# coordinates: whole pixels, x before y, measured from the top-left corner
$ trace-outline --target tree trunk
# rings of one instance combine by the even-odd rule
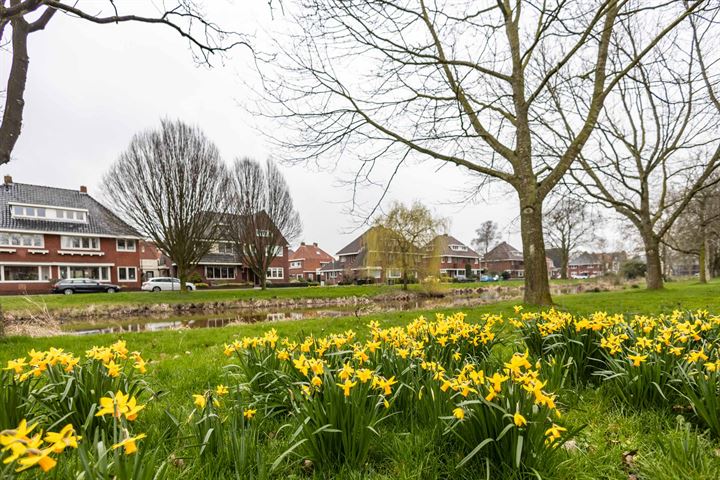
[[[699,265],[699,282],[703,284],[707,284],[707,243],[704,235],[700,242],[699,249],[699,259],[698,257]]]
[[[21,132],[23,111],[25,103],[24,98],[29,62],[27,47],[27,40],[30,30],[30,26],[22,16],[11,21],[12,33],[12,60],[8,77],[4,112],[0,129],[0,165],[10,162],[11,154]]]
[[[648,290],[659,290],[664,288],[664,284],[662,274],[662,266],[660,257],[659,241],[652,232],[643,235],[646,260],[646,286]]]
[[[564,248],[561,252],[561,279],[566,280],[568,279],[569,255],[569,254]]]
[[[187,274],[188,268],[184,266],[182,266],[178,264],[177,268],[178,278],[180,281],[180,292],[187,292]]]
[[[524,275],[525,290],[524,295],[524,303],[531,305],[552,305],[552,300],[550,293],[548,271],[546,260],[542,223],[542,201],[524,201],[521,197],[521,234],[523,247]]]

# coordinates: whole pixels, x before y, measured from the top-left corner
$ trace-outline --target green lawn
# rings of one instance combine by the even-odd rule
[[[13,337],[0,340],[0,362],[22,355],[32,348],[45,349],[54,346],[80,354],[93,345],[108,344],[119,337],[127,340],[129,349],[141,351],[149,363],[149,378],[154,389],[164,391],[166,395],[151,404],[138,424],[139,431],[151,430],[157,425],[165,425],[165,409],[178,418],[184,418],[192,408],[191,396],[224,381],[223,367],[229,363],[223,353],[223,344],[241,336],[258,334],[272,327],[277,329],[281,336],[319,335],[353,329],[364,335],[368,321],[378,320],[382,326],[401,325],[420,315],[432,315],[431,310],[380,314],[358,318],[352,317],[316,319],[204,329],[74,337],[37,338]],[[573,455],[571,464],[564,467],[562,478],[604,478],[625,480],[629,477],[622,467],[622,451],[638,449],[643,454],[642,460],[649,463],[648,471],[662,472],[664,459],[659,444],[681,434],[675,431],[675,415],[671,412],[647,411],[636,413],[617,408],[594,389],[577,391],[568,401],[569,420],[578,425],[587,425],[579,438],[583,453]],[[690,282],[670,283],[664,291],[650,292],[640,289],[561,296],[556,298],[557,307],[581,314],[603,311],[633,314],[637,313],[656,314],[677,309],[705,309],[720,313],[720,282],[714,281],[706,286]],[[434,448],[432,432],[415,432],[408,437],[404,427],[395,425],[388,434],[388,443],[381,447],[394,450],[381,463],[371,465],[366,472],[341,472],[336,478],[446,478],[454,474],[452,467],[433,465]],[[311,288],[301,290],[309,296],[379,294],[390,287],[373,287]],[[188,296],[196,299],[218,294],[229,299],[239,295],[288,296],[297,295],[297,289],[278,289],[265,292],[249,291],[196,292]],[[718,456],[712,452],[720,446],[714,441],[701,453],[704,471],[689,472],[683,478],[718,478],[703,476],[708,467],[715,472],[720,471]],[[485,312],[512,314],[513,301],[472,308],[438,310],[444,312],[465,311],[470,321]],[[171,294],[125,293],[115,297],[153,301],[172,298]],[[68,297],[52,297],[55,309],[85,300],[78,296]],[[267,456],[276,455],[287,447],[286,438],[281,435],[268,449]],[[304,478],[301,468],[287,467],[277,477]],[[189,474],[177,469],[179,478],[201,478],[209,473],[190,470]],[[179,439],[168,440],[168,451],[173,453]],[[473,476],[461,478],[485,478],[484,473]],[[16,306],[20,300],[2,299],[10,302]],[[669,476],[652,478],[675,478],[669,468]]]

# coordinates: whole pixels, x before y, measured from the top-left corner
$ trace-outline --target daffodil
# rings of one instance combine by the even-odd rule
[[[217,385],[215,391],[216,395],[221,396],[227,395],[229,392],[229,390],[227,386],[220,384],[221,385]]]
[[[126,455],[130,455],[137,452],[137,447],[136,442],[141,439],[146,438],[146,434],[140,434],[133,437],[129,437],[116,444],[112,445],[112,449],[114,450],[119,448],[123,448]]]
[[[513,416],[513,420],[514,424],[518,427],[522,427],[527,425],[527,421],[523,415],[522,415],[518,412],[516,412]]]
[[[82,437],[74,435],[76,434],[74,428],[70,423],[58,432],[47,432],[44,440],[46,443],[51,445],[50,447],[54,453],[62,453],[66,447],[77,448],[78,446],[78,442]]]
[[[138,412],[144,408],[144,405],[137,405],[137,401],[135,397],[131,397],[117,390],[113,397],[104,397],[100,399],[100,409],[96,414],[96,416],[103,416],[109,414],[117,418],[119,418],[124,415],[128,421],[134,421],[137,417]]]
[[[361,369],[356,370],[356,375],[358,379],[361,383],[365,383],[369,381],[372,377],[373,372],[369,369],[365,368]]]
[[[257,411],[256,409],[245,409],[243,412],[243,417],[248,420],[252,419],[255,415]]]
[[[343,389],[344,395],[345,397],[349,397],[351,389],[357,385],[357,382],[353,382],[349,379],[346,379],[343,384],[338,384],[339,388]]]
[[[311,381],[311,383],[314,387],[318,388],[323,385],[321,384],[323,383],[321,378],[317,376],[314,376]]]
[[[631,364],[635,367],[637,367],[641,365],[641,363],[645,362],[648,356],[649,355],[635,355],[629,354],[628,357],[633,363]]]
[[[205,408],[207,401],[205,395],[195,394],[193,394],[193,398],[194,400],[193,402],[198,408],[203,409]]]
[[[456,419],[460,420],[464,419],[465,415],[465,411],[463,408],[459,407],[458,407],[453,410],[453,415]]]

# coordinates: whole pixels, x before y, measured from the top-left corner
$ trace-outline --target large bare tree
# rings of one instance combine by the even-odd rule
[[[162,252],[169,256],[176,265],[182,291],[186,291],[186,281],[198,263],[210,250],[217,235],[217,215],[224,215],[228,209],[227,193],[229,184],[227,170],[216,146],[197,128],[178,121],[163,120],[159,129],[149,130],[136,134],[127,149],[111,167],[103,179],[104,194],[117,210],[129,223],[153,241]]]
[[[564,195],[557,199],[547,211],[544,220],[544,230],[546,237],[546,242],[553,248],[559,249],[560,257],[561,279],[568,279],[568,267],[570,256],[580,246],[593,240],[594,234],[599,226],[600,216],[583,200],[572,196]]]
[[[691,28],[665,49],[658,50],[638,64],[619,84],[604,108],[592,143],[581,158],[574,176],[584,188],[586,195],[627,218],[637,230],[642,240],[647,264],[646,283],[648,289],[660,289],[664,286],[660,242],[696,195],[719,180],[714,174],[720,167],[720,143],[717,136],[717,125],[720,120],[720,109],[712,100],[714,85],[706,81],[698,44]],[[640,48],[635,37],[629,37],[630,56]],[[569,121],[565,128],[571,129]]]
[[[302,226],[299,215],[294,205],[287,182],[278,167],[272,160],[268,159],[264,167],[261,163],[249,158],[236,159],[230,173],[230,208],[223,224],[227,237],[235,244],[235,251],[239,261],[253,272],[262,289],[266,288],[268,271],[273,260],[294,240],[301,234]]]
[[[226,51],[238,45],[249,45],[246,37],[238,33],[224,30],[218,25],[207,19],[200,3],[190,0],[179,0],[161,3],[162,8],[148,2],[145,8],[138,5],[127,7],[127,12],[120,12],[117,4],[126,3],[110,0],[91,2],[60,0],[0,0],[0,47],[6,30],[11,30],[9,45],[11,62],[7,78],[2,120],[0,124],[0,164],[9,163],[15,145],[21,133],[25,100],[25,90],[30,62],[28,51],[28,41],[31,34],[44,30],[53,17],[59,13],[67,15],[82,21],[98,24],[141,23],[160,26],[173,30],[188,41],[197,60],[208,64],[212,55]]]
[[[499,0],[442,2],[430,0],[305,0],[296,19],[302,30],[292,45],[283,49],[280,59],[268,64],[264,77],[269,106],[265,113],[297,127],[297,135],[280,142],[294,149],[293,159],[311,161],[321,157],[345,158],[354,153],[361,162],[355,181],[366,179],[375,171],[389,171],[389,180],[410,160],[430,160],[467,169],[469,182],[499,181],[515,191],[519,204],[525,272],[525,303],[550,304],[551,300],[542,228],[543,202],[578,156],[590,136],[608,94],[643,57],[658,46],[691,12],[708,8],[716,3],[706,0],[687,2],[642,2],[635,0],[559,0],[549,1]],[[625,50],[630,36],[637,34],[622,27],[631,20],[643,23],[643,45],[622,63],[608,63],[612,50]],[[572,137],[568,143],[554,125],[563,115],[572,117]],[[563,100],[559,108],[554,99]]]

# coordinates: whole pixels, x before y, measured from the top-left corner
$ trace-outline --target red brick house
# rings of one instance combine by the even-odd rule
[[[380,227],[372,227],[366,231],[340,250],[337,254],[338,259],[325,265],[320,269],[321,279],[328,284],[335,284],[359,281],[366,281],[379,282],[384,280],[383,271],[382,266],[370,265],[368,261],[369,255],[368,247],[369,239],[374,229]],[[396,278],[401,278],[398,274]]]
[[[209,253],[203,257],[196,267],[195,272],[205,283],[212,284],[245,283],[259,284],[259,280],[249,267],[241,262],[235,252],[235,243],[228,238],[217,238],[211,240],[213,244]],[[268,267],[266,280],[270,283],[289,283],[289,246],[284,237],[281,236],[276,249],[277,254]],[[259,236],[267,236],[267,231],[263,232],[259,230],[255,233]]]
[[[466,278],[468,273],[475,276],[480,275],[480,257],[478,253],[454,237],[448,234],[444,234],[436,237],[427,248],[431,253],[425,258],[429,266],[434,271],[433,274],[443,276],[448,276],[452,278]]]
[[[508,271],[510,278],[524,278],[524,262],[522,252],[514,248],[506,242],[501,242],[486,254],[483,258],[480,263],[481,268],[484,273],[493,274],[501,274]],[[546,261],[548,268],[548,275],[552,273],[554,266],[552,259],[546,257]]]
[[[293,279],[309,281],[318,281],[320,276],[320,269],[324,266],[333,262],[334,258],[319,247],[317,243],[313,243],[309,246],[303,241],[295,252],[290,252],[289,257],[289,279]]]
[[[18,183],[14,183],[10,176],[5,176],[4,184],[0,186],[0,293],[29,293],[48,292],[53,282],[65,278],[89,278],[115,283],[126,289],[139,288],[141,283],[139,242],[142,238],[135,230],[88,194],[85,187],[75,190]]]
[[[568,276],[571,278],[575,278],[584,276],[595,277],[604,274],[603,264],[598,255],[592,254],[587,252],[583,252],[571,258],[568,264]]]

